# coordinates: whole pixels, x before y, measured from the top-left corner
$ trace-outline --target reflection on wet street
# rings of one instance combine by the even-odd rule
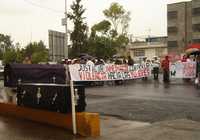
[[[95,88],[88,88],[86,93],[88,102],[87,110],[90,111],[99,112],[102,114],[116,116],[123,119],[151,122],[183,118],[189,118],[196,121],[200,121],[200,100],[199,93],[200,95],[199,89],[195,88],[194,84],[192,82],[188,83],[183,83],[182,79],[173,81],[169,84],[165,84],[160,81],[155,81],[151,80],[145,81],[138,80],[130,82],[128,82],[124,85],[118,86],[107,86]]]
[[[200,121],[200,104],[199,89],[196,89],[193,84],[189,83],[180,83],[176,81],[172,81],[171,84],[163,84],[162,82],[150,80],[146,81],[136,80],[137,81],[126,81],[125,84],[119,86],[111,85],[106,85],[98,87],[91,87],[86,89],[87,111],[92,112],[98,112],[102,115],[107,115],[116,117],[119,119],[124,119],[133,121],[152,122],[164,121],[168,120],[181,119],[189,119],[197,121]],[[13,140],[45,140],[43,139],[54,140],[79,139],[79,137],[73,137],[71,132],[66,130],[47,125],[39,124],[34,122],[1,116],[0,119],[0,139]],[[9,95],[7,95],[4,87],[2,81],[0,86],[1,94],[0,93],[1,102],[7,102],[10,100],[17,101],[13,95],[11,100]]]
[[[62,129],[51,126],[40,124],[24,120],[20,120],[18,119],[0,116],[0,139],[3,140],[67,140],[65,139],[69,140],[74,139],[74,136],[72,136],[70,131],[67,132],[67,130]]]

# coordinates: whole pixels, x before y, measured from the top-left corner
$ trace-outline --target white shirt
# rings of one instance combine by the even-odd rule
[[[89,60],[86,62],[87,63],[85,64],[90,66],[90,71],[92,71],[93,70],[95,65],[94,64],[91,60]]]

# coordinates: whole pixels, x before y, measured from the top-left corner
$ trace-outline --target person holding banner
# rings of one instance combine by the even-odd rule
[[[169,60],[169,56],[165,56],[165,58],[162,62],[161,66],[163,70],[163,81],[166,83],[170,82],[169,81],[169,65],[170,61]]]
[[[134,65],[134,60],[130,57],[132,56],[128,56],[128,65],[130,66]]]
[[[153,68],[154,80],[158,80],[159,72],[160,63],[157,57],[154,57],[153,66]]]
[[[196,76],[195,83],[198,87],[199,84],[200,74],[200,58],[199,54],[196,58]]]

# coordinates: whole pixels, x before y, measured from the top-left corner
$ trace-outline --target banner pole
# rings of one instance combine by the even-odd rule
[[[72,120],[73,130],[73,134],[76,135],[77,134],[76,121],[76,114],[75,107],[75,103],[74,98],[75,100],[74,95],[74,83],[71,79],[70,81],[70,85],[71,93],[71,99],[72,113]]]

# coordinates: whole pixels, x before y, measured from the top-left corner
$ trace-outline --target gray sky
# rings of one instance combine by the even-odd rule
[[[36,41],[43,40],[47,46],[48,44],[48,29],[60,31],[64,31],[64,28],[61,24],[61,20],[64,16],[64,0],[4,0],[0,0],[0,15],[1,19],[0,26],[0,33],[11,35],[13,40],[22,44],[25,45],[31,41]],[[185,0],[83,0],[83,6],[87,9],[85,15],[86,21],[90,27],[94,24],[100,21],[104,18],[102,11],[110,6],[110,3],[117,2],[124,6],[125,9],[131,12],[131,20],[130,24],[129,33],[135,36],[147,36],[149,33],[148,29],[151,29],[150,35],[155,36],[166,35],[167,17],[166,13],[167,9],[167,3],[181,2]],[[70,6],[73,0],[68,0],[68,11],[70,11]]]

